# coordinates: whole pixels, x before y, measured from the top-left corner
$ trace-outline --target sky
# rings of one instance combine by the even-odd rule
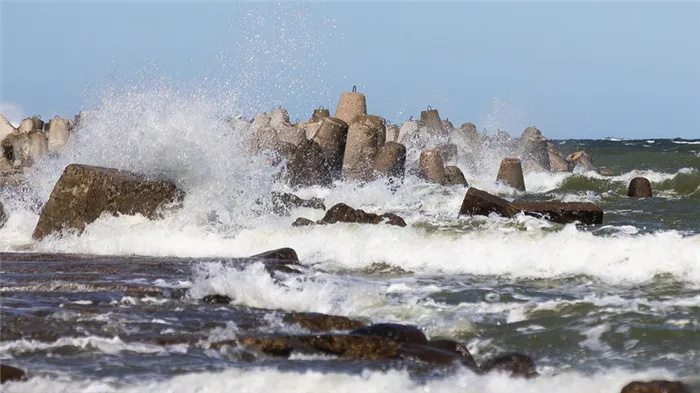
[[[0,111],[14,122],[31,115],[71,117],[80,110],[98,107],[106,92],[127,88],[156,89],[164,84],[183,94],[199,93],[237,97],[232,114],[250,115],[281,106],[290,110],[290,118],[306,120],[319,105],[334,110],[341,93],[355,87],[367,97],[368,111],[399,124],[430,106],[457,125],[473,121],[479,130],[494,132],[500,128],[518,136],[527,126],[536,125],[548,138],[700,138],[700,3],[668,3],[546,2],[542,3],[428,2],[329,2],[325,3],[221,2],[34,2],[0,1]]]

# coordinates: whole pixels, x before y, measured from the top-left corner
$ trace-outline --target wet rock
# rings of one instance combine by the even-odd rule
[[[436,150],[426,150],[421,153],[419,160],[419,176],[423,179],[439,184],[443,184],[445,181],[445,169],[441,154]]]
[[[360,116],[367,114],[366,98],[365,98],[364,94],[356,92],[354,87],[352,92],[346,92],[342,93],[338,103],[334,117],[339,119],[350,125],[351,125],[360,118]]]
[[[354,330],[349,334],[354,335],[358,335],[382,337],[387,337],[397,342],[404,343],[423,344],[427,344],[428,341],[423,332],[416,327],[408,325],[389,323],[380,323],[367,326]]]
[[[678,381],[656,380],[643,382],[635,381],[630,383],[622,388],[621,393],[690,393],[690,389],[683,383]]]
[[[429,341],[429,346],[440,349],[448,352],[457,354],[461,363],[465,366],[473,370],[478,370],[478,365],[465,345],[452,340],[444,339],[434,339]]]
[[[2,228],[7,220],[7,216],[4,210],[4,207],[1,201],[0,204],[0,228]]]
[[[505,372],[514,377],[519,377],[530,378],[538,376],[538,375],[534,361],[529,356],[518,353],[511,353],[500,355],[483,363],[480,368],[483,373],[489,373],[494,371]]]
[[[365,324],[360,321],[341,316],[329,315],[318,313],[295,313],[286,314],[283,318],[283,322],[290,324],[297,324],[304,328],[314,332],[325,332],[337,330],[351,330],[363,327]]]
[[[295,250],[291,248],[282,248],[268,251],[258,254],[254,255],[248,258],[255,259],[273,260],[286,261],[299,262],[299,259]]]
[[[401,144],[392,141],[388,141],[380,149],[374,163],[374,171],[376,176],[381,177],[401,179],[405,176],[406,148]]]
[[[400,217],[394,214],[388,213],[380,215],[372,213],[368,213],[360,209],[355,209],[343,203],[340,203],[335,205],[328,210],[323,218],[316,223],[321,224],[332,224],[340,222],[351,223],[361,223],[378,224],[385,220],[387,220],[386,224],[395,225],[403,227],[406,226],[405,221]]]
[[[0,384],[3,384],[7,382],[18,381],[26,381],[26,376],[24,371],[18,368],[11,366],[0,364]]]
[[[450,365],[461,361],[460,355],[455,352],[441,349],[441,348],[428,345],[424,345],[407,343],[400,344],[400,357],[405,360],[412,361],[417,361],[434,364],[446,365]]]
[[[313,140],[318,143],[325,154],[327,170],[333,180],[340,179],[343,163],[347,140],[348,130],[348,125],[342,120],[332,117],[324,119],[314,137]]]
[[[326,166],[326,160],[324,152],[320,145],[316,142],[307,140],[299,145],[294,153],[287,162],[287,178],[288,182],[291,187],[320,185],[318,186],[329,186],[332,182],[331,176]]]
[[[548,152],[550,164],[550,170],[553,172],[565,172],[569,171],[568,163],[562,158],[562,155],[553,143],[548,142]]]
[[[290,214],[290,210],[294,208],[298,208],[302,207],[325,210],[326,208],[322,199],[318,198],[303,199],[293,194],[285,193],[273,192],[272,195],[273,210],[276,214],[285,215]]]
[[[547,202],[513,202],[511,205],[516,209],[528,215],[546,219],[552,222],[563,224],[578,222],[588,225],[593,225],[602,224],[604,216],[604,211],[598,206],[592,203],[586,202],[564,202],[551,201]]]
[[[634,177],[630,182],[628,189],[627,196],[635,198],[648,198],[652,197],[652,191],[651,184],[649,180],[643,177]]]
[[[454,166],[445,166],[445,176],[444,185],[448,186],[457,185],[468,186],[467,181],[462,171],[458,167]]]
[[[396,359],[399,355],[399,347],[397,343],[387,338],[346,335],[311,335],[307,336],[282,336],[257,338],[247,337],[240,340],[242,346],[256,349],[268,355],[287,357],[293,352],[317,352],[347,358],[367,360],[377,360]]]
[[[233,300],[229,297],[224,295],[220,295],[214,294],[216,295],[208,295],[203,297],[202,300],[204,303],[213,304],[228,304]]]
[[[464,197],[460,210],[459,215],[478,215],[487,216],[493,213],[495,213],[504,217],[512,217],[518,212],[508,201],[504,199],[473,187],[470,187]]]
[[[141,175],[115,169],[75,164],[66,167],[61,177],[56,184],[47,202],[44,206],[33,234],[33,238],[39,240],[50,234],[70,229],[82,232],[86,226],[94,221],[103,213],[131,215],[140,214],[150,219],[162,217],[161,209],[164,205],[181,202],[185,194],[170,182],[151,180]]]
[[[437,109],[433,109],[429,106],[428,109],[421,112],[421,121],[423,124],[431,133],[440,135],[445,134],[445,130],[438,111]]]
[[[497,177],[497,182],[507,185],[520,191],[526,191],[525,186],[521,162],[519,159],[511,158],[506,158],[502,160]]]
[[[301,217],[298,217],[292,224],[293,227],[310,226],[316,225],[317,224],[313,221],[309,219]]]
[[[573,171],[576,167],[580,167],[586,171],[595,171],[596,169],[592,162],[590,156],[584,151],[581,151],[570,154],[565,160],[568,164],[569,170]]]

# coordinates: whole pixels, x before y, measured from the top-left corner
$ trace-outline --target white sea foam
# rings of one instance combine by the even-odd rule
[[[564,391],[574,393],[608,393],[620,391],[622,387],[633,380],[674,379],[673,373],[665,370],[652,370],[633,372],[620,369],[601,371],[591,375],[569,372],[528,380],[511,378],[500,374],[478,376],[465,371],[449,377],[421,382],[412,379],[406,371],[367,371],[359,375],[330,372],[288,372],[269,369],[256,369],[250,370],[231,369],[219,372],[192,373],[178,376],[165,381],[131,382],[116,382],[112,380],[67,380],[41,376],[31,378],[28,382],[8,384],[4,386],[6,393],[81,392],[99,393],[156,391],[174,393],[198,392],[202,393],[229,392],[282,392],[286,393],[301,392],[305,393],[350,392],[459,392],[504,392],[511,391],[539,393],[544,392]]]

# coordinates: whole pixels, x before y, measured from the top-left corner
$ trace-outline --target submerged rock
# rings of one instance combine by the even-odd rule
[[[369,360],[377,360],[396,359],[399,355],[399,345],[391,339],[380,337],[343,335],[288,335],[284,336],[262,337],[245,337],[239,340],[241,346],[255,349],[268,355],[286,357],[290,356],[293,352],[322,353],[347,358]],[[220,343],[213,343],[212,348],[220,347]]]
[[[495,371],[505,372],[514,377],[519,377],[530,378],[538,376],[538,375],[534,361],[529,356],[518,353],[510,353],[506,354],[500,355],[485,362],[481,365],[480,369],[482,373],[489,373]]]
[[[56,184],[47,202],[43,208],[33,234],[34,239],[40,240],[50,234],[71,228],[81,233],[86,226],[94,221],[105,211],[114,215],[122,214],[129,215],[141,214],[150,219],[160,218],[162,205],[181,201],[185,194],[170,182],[151,180],[141,175],[130,172],[114,169],[75,164],[66,167],[61,177]]]
[[[433,347],[438,348],[444,351],[455,353],[459,355],[459,359],[463,365],[473,370],[478,370],[478,365],[465,345],[452,340],[444,339],[433,339],[435,340],[430,340],[429,345]]]
[[[16,381],[26,381],[26,376],[24,371],[18,368],[11,366],[0,364],[0,384],[3,384],[7,382]]]
[[[311,331],[318,332],[326,332],[336,330],[351,330],[363,327],[365,324],[360,321],[341,316],[330,315],[318,313],[294,312],[295,313],[286,314],[283,318],[283,322],[290,324],[295,323]]]
[[[332,224],[340,222],[351,223],[363,223],[378,224],[385,220],[387,224],[405,227],[406,225],[405,221],[397,215],[390,213],[379,215],[372,213],[368,213],[360,209],[355,209],[343,203],[339,203],[330,208],[322,219],[317,222],[319,224]]]
[[[277,214],[284,215],[288,215],[291,209],[301,207],[326,210],[326,208],[322,199],[318,198],[303,199],[293,194],[274,192],[272,196],[273,211]]]
[[[360,335],[382,337],[387,337],[397,342],[405,343],[426,344],[428,341],[423,332],[414,326],[390,323],[379,323],[360,328],[352,331],[350,335]]]
[[[621,393],[690,393],[690,391],[684,383],[678,381],[656,380],[643,382],[635,381],[630,383],[622,388]]]
[[[293,227],[310,226],[312,226],[316,224],[315,222],[309,219],[302,217],[298,217],[292,224]]]
[[[278,249],[272,250],[258,254],[248,257],[254,259],[277,260],[284,261],[299,262],[299,259],[295,250],[291,248],[282,248]]]
[[[229,304],[232,300],[231,298],[225,295],[218,295],[214,294],[216,295],[208,295],[203,297],[202,300],[204,303],[213,304]]]

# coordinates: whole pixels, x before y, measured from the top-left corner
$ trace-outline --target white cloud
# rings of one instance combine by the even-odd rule
[[[13,126],[18,127],[21,122],[25,117],[23,109],[19,105],[8,102],[0,102],[0,114],[4,115]]]

